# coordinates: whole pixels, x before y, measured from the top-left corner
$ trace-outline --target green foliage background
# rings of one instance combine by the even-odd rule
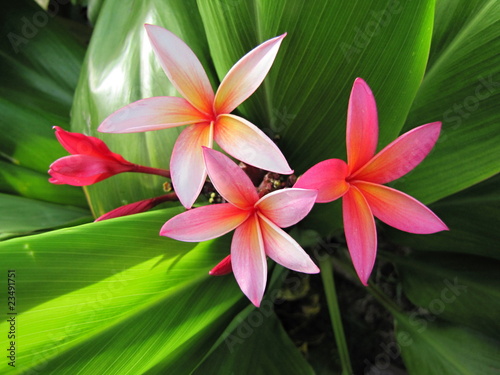
[[[18,346],[16,368],[0,363],[2,373],[107,374],[139,374],[143,373],[202,374],[216,368],[226,374],[336,374],[335,352],[328,359],[302,356],[288,336],[268,299],[268,309],[255,310],[242,295],[232,277],[212,278],[206,272],[229,252],[229,238],[197,244],[187,244],[157,236],[162,223],[183,210],[174,206],[143,214],[93,224],[92,218],[121,205],[161,194],[163,180],[156,176],[120,175],[85,189],[48,184],[46,171],[51,162],[66,154],[53,135],[53,124],[104,139],[114,151],[139,164],[166,168],[179,129],[124,135],[97,134],[98,123],[115,110],[145,96],[178,95],[158,65],[143,28],[145,22],[164,26],[181,37],[196,52],[215,87],[238,58],[266,39],[288,32],[275,63],[260,89],[236,110],[274,137],[297,174],[323,159],[345,156],[345,126],[347,102],[353,79],[363,77],[373,90],[379,107],[380,149],[403,132],[427,122],[443,121],[443,130],[439,142],[423,163],[392,185],[429,205],[450,226],[450,232],[421,236],[406,234],[381,225],[380,262],[395,265],[398,275],[393,282],[412,306],[380,296],[375,285],[383,281],[383,273],[374,272],[374,286],[368,288],[393,315],[395,323],[395,342],[409,374],[499,374],[500,328],[497,317],[500,308],[499,239],[500,81],[500,5],[498,1],[439,0],[362,2],[277,0],[169,0],[86,0],[91,27],[81,23],[80,1],[64,8],[61,0],[44,12],[33,0],[19,0],[5,5],[1,16],[0,61],[0,239],[0,270],[16,269]],[[338,204],[320,205],[293,233],[305,245],[312,249],[341,232]],[[280,288],[285,272],[275,266],[267,296]],[[381,371],[382,365],[375,352],[367,361]],[[1,321],[0,332],[8,332],[9,322]],[[364,358],[355,358],[358,370],[364,368]],[[333,262],[344,262],[345,248]],[[0,306],[7,310],[5,287]],[[2,335],[2,348],[8,348],[9,340]],[[394,251],[395,246],[403,247],[407,252]],[[340,306],[348,314],[350,306]]]

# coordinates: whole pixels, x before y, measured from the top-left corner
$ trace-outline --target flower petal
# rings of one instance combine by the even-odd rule
[[[246,120],[237,116],[231,115],[222,115],[217,118],[214,131],[214,138],[221,148],[229,154],[237,159],[242,161],[247,164],[269,171],[281,174],[289,174],[293,173],[284,156],[276,145],[267,135],[254,125]]]
[[[309,255],[304,251],[296,241],[285,232],[264,216],[259,214],[261,229],[266,255],[278,263],[285,267],[295,271],[307,273],[318,273],[321,272],[311,259]]]
[[[376,103],[371,90],[363,79],[357,78],[354,82],[349,101],[347,119],[346,143],[347,149],[347,157],[350,173],[354,172],[361,167],[372,158],[376,150],[378,139],[378,121]]]
[[[133,164],[127,165],[121,164],[115,161],[93,156],[85,155],[71,155],[59,159],[50,165],[49,173],[56,184],[66,184],[76,186],[87,186],[103,180],[117,174],[129,171],[133,171]]]
[[[122,206],[110,211],[96,219],[95,222],[106,220],[119,217],[131,215],[139,213],[145,212],[164,202],[169,201],[177,200],[177,197],[175,193],[170,193],[162,196],[152,198],[135,202]]]
[[[176,193],[184,207],[189,208],[194,204],[202,188],[207,176],[205,165],[203,159],[202,146],[212,147],[212,124],[202,124],[192,125],[183,130],[175,143],[170,162],[170,168],[172,184]]]
[[[211,115],[213,112],[213,106],[214,94],[210,82],[202,65],[196,56],[186,43],[171,32],[161,27],[153,25],[146,24],[145,27],[154,50],[164,71],[172,83],[181,94],[195,107],[203,113]]]
[[[216,94],[214,107],[217,114],[230,113],[252,94],[260,85],[269,71],[273,63],[283,39],[287,33],[271,39],[263,43],[248,53],[233,66],[222,81]]]
[[[253,207],[259,198],[255,188],[250,179],[243,171],[240,167],[235,164],[232,160],[220,152],[207,148],[203,148],[203,153],[207,169],[211,182],[222,197],[232,204],[242,209],[249,209]]]
[[[258,220],[255,214],[237,228],[233,237],[231,248],[231,261],[234,275],[242,291],[250,300],[258,308],[263,296],[267,280],[267,265],[262,236]]]
[[[402,135],[383,149],[358,171],[351,176],[351,180],[361,180],[381,184],[390,182],[404,175],[413,169],[426,157],[433,147],[438,139],[441,127],[441,122],[434,122],[416,128]]]
[[[397,190],[382,185],[358,181],[355,184],[363,194],[369,205],[371,210],[376,217],[387,224],[400,230],[412,233],[423,234],[435,233],[439,231],[448,230],[448,227],[427,207],[412,197]]]
[[[374,218],[366,200],[360,191],[356,187],[352,186],[349,190],[343,197],[343,217],[345,234],[348,247],[354,267],[362,283],[366,285],[374,265],[377,248],[377,238]]]
[[[294,225],[303,219],[311,210],[316,200],[317,192],[316,190],[289,188],[291,189],[286,189],[275,191],[264,196],[257,202],[256,206],[259,210],[260,213],[279,227],[284,228]]]
[[[294,186],[295,188],[314,189],[318,191],[316,202],[321,203],[330,202],[337,199],[346,193],[349,188],[349,184],[345,181],[348,171],[348,166],[343,160],[337,159],[328,159],[315,165],[305,172],[297,181]]]
[[[96,219],[95,222],[106,220],[119,217],[131,215],[148,211],[155,206],[154,198],[131,203],[117,208],[112,210],[101,216]]]
[[[153,97],[140,100],[132,103],[116,111],[106,118],[98,128],[98,131],[108,133],[126,133],[141,132],[157,130],[206,121],[206,115],[204,115],[183,98],[166,96],[164,97]]]
[[[167,221],[160,230],[160,235],[187,242],[199,242],[219,237],[229,232],[240,225],[249,217],[250,213],[239,209],[228,203],[223,203],[198,207],[180,214]]]
[[[129,163],[121,155],[113,153],[103,141],[98,138],[79,133],[69,132],[57,126],[54,126],[56,137],[60,143],[70,154],[77,155],[77,154],[93,156],[101,158],[104,158],[121,162],[125,164]]]
[[[210,269],[209,274],[212,276],[220,276],[225,275],[232,272],[232,270],[231,255],[228,255],[211,270]]]

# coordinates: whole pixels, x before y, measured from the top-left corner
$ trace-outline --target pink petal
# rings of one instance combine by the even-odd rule
[[[97,218],[95,222],[106,220],[119,217],[131,215],[148,211],[158,205],[167,201],[177,200],[175,193],[170,193],[165,195],[135,202],[119,207]]]
[[[367,202],[360,191],[356,187],[352,186],[349,190],[343,197],[343,217],[345,234],[348,247],[354,267],[362,283],[366,285],[374,265],[377,248],[377,238],[374,218]]]
[[[220,152],[204,147],[203,151],[206,167],[212,183],[221,196],[230,203],[242,209],[252,209],[258,199],[258,195],[255,188],[250,179],[239,166],[226,156]]]
[[[250,300],[255,306],[259,307],[261,301],[264,293],[267,279],[267,267],[266,258],[262,236],[256,215],[254,215],[237,228],[232,241],[231,250],[231,259],[233,271],[236,279],[242,291]]]
[[[358,181],[354,184],[361,191],[368,203],[374,215],[387,224],[400,230],[412,233],[425,234],[433,233],[444,230],[448,230],[448,228],[433,212],[424,205],[412,197],[397,190],[382,185]]]
[[[181,203],[187,208],[191,208],[198,196],[202,188],[207,176],[202,151],[202,146],[212,147],[212,124],[202,124],[192,125],[183,130],[175,143],[170,162],[170,170],[173,187]]]
[[[103,141],[98,138],[79,133],[69,132],[57,126],[54,126],[56,137],[62,146],[71,154],[76,155],[78,154],[92,156],[114,160],[125,164],[129,163],[121,155],[113,153]]]
[[[103,180],[114,175],[125,172],[133,171],[133,165],[124,165],[115,161],[93,156],[85,155],[71,155],[59,159],[52,163],[48,172],[51,176],[53,181],[57,184],[66,184],[76,186],[87,186]]]
[[[206,121],[206,115],[204,115],[183,98],[165,96],[148,98],[137,101],[122,108],[113,113],[104,120],[99,127],[97,131],[108,133],[126,133],[141,132],[157,130]]]
[[[307,273],[318,273],[321,271],[314,263],[309,256],[300,246],[296,241],[285,232],[264,216],[259,213],[259,217],[266,255],[278,263],[285,267],[295,271]]]
[[[217,118],[214,131],[214,138],[221,148],[229,154],[237,159],[242,161],[247,164],[269,171],[281,174],[291,174],[293,172],[285,158],[274,142],[263,132],[254,125],[246,120],[237,116],[231,115],[222,115]]]
[[[59,185],[66,184],[62,181],[60,181],[55,178],[56,177],[52,177],[48,179],[49,182],[53,184]],[[50,174],[50,171],[49,172]]]
[[[316,200],[317,191],[313,190],[290,188],[291,189],[286,189],[275,191],[266,195],[259,200],[256,205],[260,213],[279,227],[284,228],[294,225],[303,219],[311,210]]]
[[[214,106],[217,114],[230,113],[252,94],[260,86],[270,69],[278,52],[281,43],[286,34],[271,39],[263,43],[248,53],[235,64],[227,74],[221,83],[215,97],[215,102]]]
[[[190,48],[178,37],[169,31],[161,27],[153,25],[146,24],[145,27],[154,50],[164,71],[172,83],[181,94],[195,107],[202,112],[211,115],[213,112],[213,106],[214,94],[209,80],[199,60]]]
[[[215,276],[220,276],[225,275],[232,272],[232,268],[231,255],[229,255],[226,257],[220,262],[210,271],[209,272],[210,275]]]
[[[371,90],[363,79],[357,78],[354,82],[349,101],[347,119],[346,146],[347,144],[347,157],[349,168],[351,173],[361,167],[372,158],[376,150],[378,139],[378,121],[376,103]]]
[[[337,159],[328,159],[317,164],[312,167],[303,174],[294,185],[295,188],[314,189],[318,191],[316,202],[321,203],[330,202],[337,199],[346,193],[349,188],[349,184],[345,181],[348,171],[348,166],[343,160]]]
[[[350,177],[353,180],[361,180],[381,184],[390,182],[404,175],[413,169],[426,157],[433,147],[438,139],[441,127],[441,122],[436,122],[420,126],[402,135],[383,149],[362,168]]]
[[[160,235],[187,242],[199,242],[219,237],[231,231],[243,223],[250,216],[250,212],[239,209],[228,203],[223,203],[199,207],[182,213],[167,221],[160,230]]]

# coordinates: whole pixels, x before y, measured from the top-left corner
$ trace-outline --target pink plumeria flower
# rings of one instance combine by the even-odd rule
[[[247,54],[233,66],[221,83],[215,95],[208,78],[200,62],[191,49],[179,38],[169,31],[158,26],[145,25],[148,34],[154,50],[165,72],[172,83],[184,98],[176,97],[153,97],[137,101],[111,114],[97,129],[102,132],[117,133],[142,132],[193,124],[183,130],[175,144],[170,163],[172,182],[182,204],[187,208],[191,207],[200,193],[207,175],[203,159],[201,146],[212,147],[214,139],[222,149],[237,159],[259,168],[282,174],[289,174],[293,173],[283,155],[276,145],[255,125],[240,117],[230,114],[259,87],[272,65],[285,34],[266,41]]]
[[[219,237],[235,229],[231,247],[231,256],[223,261],[218,274],[229,272],[231,266],[239,286],[254,305],[259,306],[263,296],[267,279],[267,268],[266,255],[283,266],[299,272],[318,273],[319,269],[298,243],[280,228],[288,227],[297,223],[309,213],[316,199],[317,191],[292,188],[275,191],[259,199],[256,189],[249,178],[238,166],[222,153],[203,147],[203,154],[210,179],[216,189],[228,203],[217,204],[200,207],[180,214],[166,222],[160,231],[161,235],[188,242],[199,242]]]
[[[85,186],[93,184],[120,173],[127,172],[137,172],[155,174],[169,177],[169,172],[161,169],[141,166],[130,162],[124,159],[121,155],[111,152],[107,145],[101,140],[95,137],[89,136],[79,133],[68,132],[58,126],[54,126],[56,137],[63,147],[72,155],[61,158],[52,163],[48,172],[52,177],[48,180],[54,184],[67,184],[75,186]]]
[[[375,155],[378,139],[378,124],[376,104],[370,88],[361,78],[357,78],[354,83],[349,101],[346,138],[348,163],[338,159],[329,159],[315,165],[301,176],[294,187],[318,190],[317,203],[330,202],[342,196],[344,229],[347,243],[354,266],[362,283],[366,285],[374,265],[377,248],[377,237],[374,216],[389,225],[406,232],[421,234],[425,234],[448,230],[447,226],[427,207],[413,198],[395,189],[382,185],[395,180],[415,168],[428,154],[438,139],[441,127],[441,122],[430,123],[416,128],[402,135]]]

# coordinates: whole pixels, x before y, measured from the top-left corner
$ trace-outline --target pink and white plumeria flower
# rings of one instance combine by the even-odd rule
[[[312,208],[316,199],[317,191],[304,189],[292,188],[280,190],[270,193],[259,199],[256,189],[247,175],[232,161],[220,152],[204,147],[203,154],[210,179],[216,189],[228,203],[214,204],[193,209],[180,214],[166,222],[160,231],[161,235],[188,242],[200,242],[221,236],[235,229],[231,247],[231,257],[222,260],[224,272],[228,271],[231,266],[239,286],[254,305],[259,306],[263,296],[267,279],[267,268],[266,255],[283,266],[296,271],[307,273],[318,273],[319,269],[299,244],[280,228],[292,226],[304,218]]]
[[[153,97],[137,101],[117,111],[104,120],[97,130],[102,132],[117,133],[141,132],[168,128],[191,124],[182,131],[174,147],[170,164],[172,183],[181,203],[187,208],[191,207],[200,193],[207,175],[202,154],[202,146],[212,148],[214,139],[224,151],[247,164],[263,169],[282,174],[289,174],[293,173],[279,148],[256,126],[243,118],[230,114],[259,87],[272,65],[285,34],[269,40],[260,45],[239,60],[226,75],[215,94],[208,78],[200,62],[191,49],[179,38],[168,30],[152,25],[145,25],[146,29],[154,50],[165,72],[172,83],[183,97]]]
[[[428,154],[438,139],[441,127],[441,122],[430,123],[416,128],[402,135],[375,155],[378,139],[378,124],[376,104],[370,88],[361,78],[356,78],[352,89],[348,109],[346,138],[348,163],[338,159],[329,159],[315,165],[301,176],[293,187],[318,190],[317,203],[330,202],[342,197],[344,229],[347,243],[354,266],[361,281],[366,285],[374,265],[377,248],[377,237],[374,216],[387,224],[403,231],[420,234],[428,234],[449,229],[428,207],[413,198],[397,190],[381,185],[395,180],[415,168]]]

